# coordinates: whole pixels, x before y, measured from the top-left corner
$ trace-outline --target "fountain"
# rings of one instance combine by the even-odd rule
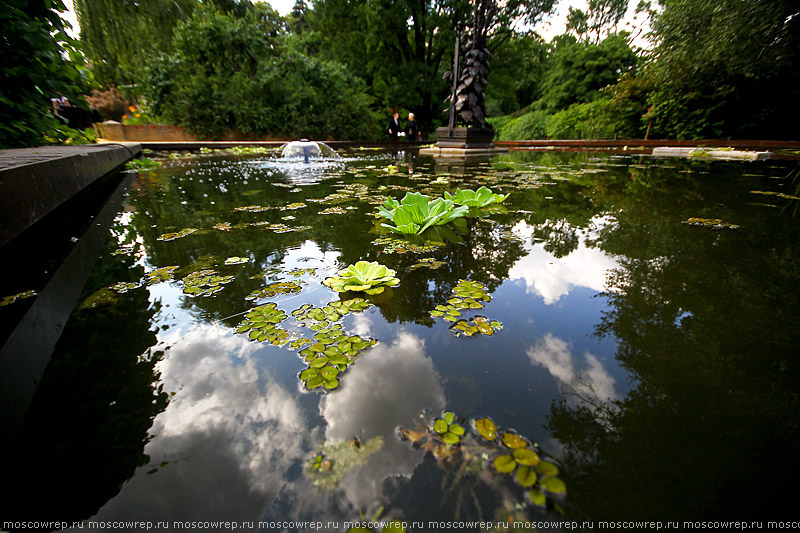
[[[292,141],[283,146],[281,150],[281,156],[285,159],[297,159],[302,158],[305,163],[309,163],[310,159],[333,158],[340,158],[334,149],[323,143],[314,141],[310,141],[307,139],[302,139],[299,141]]]

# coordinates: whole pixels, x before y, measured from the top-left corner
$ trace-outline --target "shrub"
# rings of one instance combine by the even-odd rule
[[[498,126],[496,137],[499,140],[526,140],[547,138],[547,126],[549,119],[549,115],[544,111],[540,110],[536,110],[527,113],[519,117],[507,121],[503,124]]]
[[[102,91],[94,89],[91,92],[91,96],[86,96],[85,98],[89,105],[95,108],[104,120],[112,120],[121,122],[123,117],[128,111],[131,103],[127,101],[118,89],[112,86],[108,90]]]

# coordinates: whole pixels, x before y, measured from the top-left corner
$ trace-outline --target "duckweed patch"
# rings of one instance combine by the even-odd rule
[[[692,218],[690,218],[682,223],[693,226],[705,227],[712,229],[738,229],[739,225],[728,223],[720,219]]]
[[[470,431],[457,422],[454,412],[445,411],[441,417],[433,417],[428,413],[423,413],[420,424],[414,429],[398,427],[397,434],[401,439],[427,451],[442,465],[453,470],[453,483],[449,490],[457,491],[472,484],[468,480],[485,483],[495,490],[500,490],[501,486],[516,498],[515,508],[524,511],[532,508],[552,506],[556,511],[562,511],[560,506],[566,493],[566,484],[558,477],[559,469],[555,463],[544,456],[540,449],[526,438],[510,430],[500,430],[491,418],[485,417],[470,420],[466,425]]]
[[[476,334],[491,335],[502,329],[502,323],[479,315],[468,319],[461,318],[462,313],[469,310],[480,309],[484,308],[484,302],[490,301],[491,297],[488,293],[488,289],[480,282],[461,279],[457,285],[452,289],[454,296],[447,300],[447,305],[439,304],[429,313],[432,318],[440,318],[454,324],[450,329],[458,336],[472,336]]]
[[[288,331],[278,326],[287,316],[285,312],[277,308],[277,304],[273,303],[269,303],[252,309],[245,315],[245,319],[237,326],[236,333],[242,334],[246,333],[251,340],[262,342],[267,342],[276,346],[283,346],[290,341],[290,335]]]
[[[245,299],[249,301],[274,297],[280,295],[301,293],[302,286],[296,283],[290,282],[275,282],[261,289],[258,289],[250,293]]]
[[[371,244],[378,246],[383,246],[382,252],[388,254],[400,254],[411,253],[416,254],[429,253],[437,249],[445,246],[445,242],[431,241],[426,240],[421,244],[417,244],[401,238],[391,237],[383,237],[371,241]]]
[[[181,281],[183,285],[183,293],[192,296],[210,296],[222,290],[225,285],[233,281],[234,276],[230,275],[225,276],[219,275],[214,269],[204,269],[192,273],[183,278]]]
[[[175,271],[180,267],[176,266],[166,266],[149,272],[144,275],[144,282],[147,286],[174,279]]]
[[[38,295],[35,291],[31,290],[27,290],[16,294],[3,297],[0,301],[0,307],[10,305],[18,301]]]
[[[384,440],[382,436],[375,436],[362,444],[357,438],[341,442],[330,442],[320,445],[314,453],[312,459],[307,462],[304,467],[304,473],[311,481],[314,486],[327,490],[332,491],[338,488],[342,478],[346,473],[365,464],[369,460],[370,456],[379,450],[384,446]]]
[[[171,241],[185,237],[199,231],[197,228],[186,228],[177,232],[167,233],[160,235],[157,239],[160,241]]]

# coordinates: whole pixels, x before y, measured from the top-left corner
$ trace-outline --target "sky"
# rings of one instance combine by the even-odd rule
[[[548,42],[554,37],[565,32],[566,26],[566,17],[571,6],[585,10],[587,4],[587,0],[560,0],[556,9],[556,13],[548,18],[541,24],[534,29]],[[62,16],[73,26],[72,36],[78,37],[78,25],[73,6],[73,0],[64,0],[69,10]],[[296,0],[273,0],[268,2],[277,11],[282,15],[289,14]],[[623,27],[635,34],[632,28],[624,25],[637,25],[634,12],[637,1],[631,0],[628,12],[623,21]],[[636,46],[646,48],[648,43],[641,37],[633,41]]]

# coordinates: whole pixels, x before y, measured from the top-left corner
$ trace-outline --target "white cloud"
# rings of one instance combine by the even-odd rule
[[[548,332],[537,344],[528,349],[526,353],[533,364],[546,368],[548,372],[571,391],[577,393],[579,397],[595,401],[604,401],[617,398],[614,379],[595,356],[588,351],[584,353],[585,365],[580,365],[572,353],[571,348],[567,342]]]
[[[609,270],[618,267],[617,261],[599,249],[587,247],[585,242],[591,232],[586,230],[576,230],[579,237],[579,244],[576,250],[565,257],[558,258],[544,249],[544,244],[526,245],[530,253],[518,261],[509,271],[509,279],[522,279],[526,282],[527,292],[541,296],[545,304],[550,305],[557,302],[575,287],[584,287],[599,291],[607,290],[606,275]],[[516,234],[530,241],[536,228],[520,221],[513,230]],[[591,227],[596,228],[607,222],[597,218]]]
[[[341,484],[350,502],[358,508],[364,508],[382,499],[385,479],[392,477],[410,477],[423,459],[424,453],[395,438],[396,426],[413,427],[424,408],[437,412],[444,409],[446,402],[443,389],[430,358],[425,355],[423,340],[403,330],[391,345],[380,344],[364,354],[345,375],[343,389],[335,394],[326,396],[321,403],[320,412],[328,423],[325,435],[327,440],[335,442],[351,439],[356,436],[364,442],[373,437],[383,436],[384,447],[374,454],[363,468],[345,476]]]

